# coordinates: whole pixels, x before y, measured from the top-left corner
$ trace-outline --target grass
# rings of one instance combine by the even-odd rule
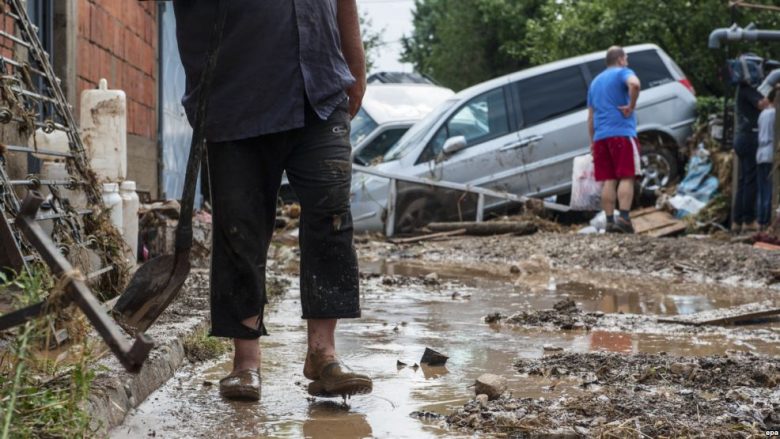
[[[226,339],[208,336],[208,330],[204,327],[185,338],[184,343],[184,347],[185,353],[188,359],[193,362],[200,362],[218,358],[229,350],[230,345]]]
[[[54,321],[61,325],[63,313],[59,310],[41,318],[0,334],[0,342],[7,341],[7,345],[0,344],[0,439],[15,438],[78,438],[91,436],[90,417],[85,408],[94,372],[89,366],[94,360],[91,348],[83,337],[73,338],[77,334],[83,334],[84,330],[68,330],[72,340],[69,349],[69,361],[62,362],[39,355],[39,350],[48,345],[52,337],[51,331]],[[0,295],[13,298],[15,308],[39,302],[49,293],[53,283],[44,270],[37,270],[34,275],[23,275],[11,280],[0,273]],[[67,319],[68,324],[74,327],[84,323],[79,320]]]

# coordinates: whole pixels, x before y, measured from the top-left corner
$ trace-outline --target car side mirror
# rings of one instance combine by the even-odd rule
[[[461,135],[459,136],[455,136],[447,139],[443,145],[442,152],[446,155],[451,155],[467,147],[467,143],[466,138]]]

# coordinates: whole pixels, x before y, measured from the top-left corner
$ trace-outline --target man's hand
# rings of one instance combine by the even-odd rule
[[[354,118],[361,106],[362,100],[364,96],[366,89],[366,79],[364,75],[362,78],[356,78],[356,82],[350,87],[346,91],[347,95],[349,99],[349,111],[352,118]]]
[[[349,100],[349,108],[351,116],[354,117],[360,108],[366,88],[366,70],[365,55],[360,31],[356,0],[338,0],[337,7],[337,19],[341,40],[342,52],[349,68],[356,82],[346,90]]]
[[[641,87],[641,83],[637,76],[632,75],[628,79],[626,83],[628,88],[629,98],[629,105],[619,106],[618,108],[626,119],[631,116],[636,106]]]

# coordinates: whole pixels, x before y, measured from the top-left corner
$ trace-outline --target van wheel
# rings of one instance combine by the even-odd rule
[[[401,213],[398,217],[398,221],[396,225],[396,231],[399,233],[411,233],[422,228],[437,219],[437,214],[440,209],[437,203],[422,196],[421,197],[413,199],[407,203],[399,210]]]
[[[664,146],[650,145],[642,144],[641,165],[642,174],[638,180],[642,193],[650,195],[654,194],[658,190],[668,187],[677,180],[678,174],[678,161],[674,153]]]

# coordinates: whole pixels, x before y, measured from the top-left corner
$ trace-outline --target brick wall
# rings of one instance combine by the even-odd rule
[[[0,56],[8,58],[13,59],[13,50],[14,50],[12,41],[6,38],[0,38]],[[13,21],[10,17],[4,16],[0,19],[0,28],[6,32],[13,33],[15,28],[14,27]]]
[[[156,142],[157,124],[157,74],[156,57],[158,36],[156,3],[130,0],[75,0],[79,2],[78,19],[78,30],[77,97],[85,88],[95,88],[100,78],[106,78],[110,89],[122,89],[126,92],[128,101],[128,134],[142,137]]]

